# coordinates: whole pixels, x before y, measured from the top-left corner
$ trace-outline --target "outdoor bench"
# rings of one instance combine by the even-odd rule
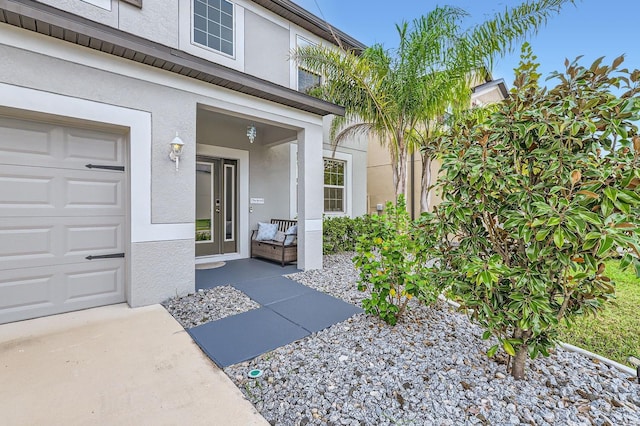
[[[284,267],[285,264],[297,261],[297,221],[286,219],[271,219],[270,224],[260,222],[257,229],[252,231],[251,240],[251,257],[257,257],[279,262]]]

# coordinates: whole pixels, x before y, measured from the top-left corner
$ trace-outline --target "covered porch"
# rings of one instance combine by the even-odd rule
[[[196,264],[250,258],[251,231],[256,229],[259,222],[268,222],[272,219],[292,219],[298,221],[297,248],[297,267],[304,270],[322,268],[323,158],[321,117],[314,119],[308,116],[301,120],[301,113],[293,111],[286,116],[263,110],[236,112],[199,103],[196,116],[195,179],[195,248]]]

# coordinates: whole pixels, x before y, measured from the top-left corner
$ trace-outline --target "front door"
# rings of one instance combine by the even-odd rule
[[[196,161],[196,213],[195,224],[196,256],[206,256],[237,252],[237,169],[237,161],[225,159],[197,156]]]

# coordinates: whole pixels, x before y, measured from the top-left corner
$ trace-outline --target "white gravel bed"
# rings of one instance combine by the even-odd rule
[[[348,253],[324,256],[323,261],[324,270],[312,270],[305,272],[301,272],[287,275],[287,277],[317,290],[341,299],[357,306],[361,306],[361,302],[367,295],[363,292],[357,291],[357,281],[359,277],[357,272],[351,260],[356,254],[351,252]]]
[[[168,311],[185,329],[195,327],[202,324],[255,309],[261,306],[252,300],[242,292],[230,286],[219,286],[210,289],[200,290],[195,293],[182,297],[175,297],[164,301],[162,304]]]
[[[433,307],[414,306],[407,320],[392,328],[375,317],[359,314],[346,321],[247,362],[226,368],[225,372],[271,424],[286,425],[325,424],[333,425],[412,424],[460,425],[465,424],[518,425],[640,425],[640,385],[618,371],[578,354],[557,349],[552,356],[530,362],[526,381],[516,381],[506,374],[505,359],[488,359],[485,354],[492,341],[481,341],[482,330],[443,302]],[[296,280],[353,303],[364,296],[356,290],[356,275],[349,254],[325,257],[325,270],[294,274]],[[254,368],[264,369],[264,375],[257,379],[247,379],[247,372]]]

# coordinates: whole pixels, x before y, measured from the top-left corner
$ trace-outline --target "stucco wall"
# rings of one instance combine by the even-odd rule
[[[289,60],[290,40],[289,29],[276,24],[250,11],[245,11],[245,72],[284,86],[289,87]]]
[[[195,273],[193,260],[195,255],[195,246],[193,240],[174,240],[157,242],[135,243],[131,245],[129,266],[131,270],[131,276],[135,281],[135,285],[127,285],[127,299],[132,307],[142,306],[159,302],[168,298],[186,294],[194,291]]]
[[[195,212],[195,167],[197,110],[201,105],[235,110],[267,120],[285,123],[284,129],[320,127],[320,119],[314,115],[281,106],[167,72],[105,54],[35,33],[0,24],[0,82],[91,102],[149,114],[150,168],[145,174],[151,175],[150,206],[151,224],[193,224]],[[131,243],[128,262],[131,275],[128,284],[129,302],[135,306],[158,302],[169,296],[194,291],[194,242],[192,234],[179,237],[148,234],[148,240],[138,240]],[[279,184],[289,181],[289,155],[285,144],[269,148],[257,143],[250,147],[245,132],[224,139],[223,143],[234,148],[251,150],[252,168],[250,173],[257,190],[250,195],[266,198],[264,208],[252,223],[272,217],[288,217],[289,191],[280,191]],[[177,130],[186,144],[178,172],[168,157],[169,145]],[[129,144],[135,148],[139,142],[133,137]],[[132,191],[131,200],[143,196]],[[131,164],[132,168],[141,168],[140,164]],[[162,232],[162,227],[153,229]]]
[[[363,215],[367,213],[367,182],[368,140],[368,136],[363,134],[352,137],[344,141],[335,148],[337,153],[339,152],[351,155],[352,172],[351,193],[351,199],[347,201],[351,204],[351,216],[355,217]],[[333,151],[335,146],[331,143],[330,132],[331,115],[323,118],[323,149],[329,151]]]
[[[36,0],[42,3],[47,4],[56,8],[84,17],[93,21],[97,22],[117,28],[118,24],[118,12],[119,2],[116,0],[111,0],[111,11],[84,1],[78,0]]]
[[[119,29],[160,43],[177,49],[179,42],[178,37],[179,33],[178,24],[178,13],[179,3],[175,0],[154,0],[152,1],[143,1],[143,6],[141,9],[125,3],[119,3],[118,9],[119,17]]]

